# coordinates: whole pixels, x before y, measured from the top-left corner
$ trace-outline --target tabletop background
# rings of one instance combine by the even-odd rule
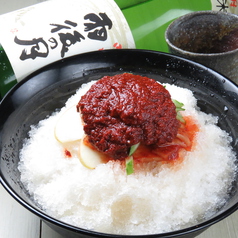
[[[23,207],[10,196],[0,184],[0,238],[64,238],[58,234],[46,225],[40,219],[30,212]],[[207,230],[205,232],[198,236],[198,238],[238,238],[238,211],[229,217],[214,225]],[[0,14],[7,13],[7,12],[22,8],[30,5],[44,1],[45,0],[0,0]]]

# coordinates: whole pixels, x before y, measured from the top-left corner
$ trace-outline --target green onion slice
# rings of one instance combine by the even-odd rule
[[[133,154],[139,146],[140,143],[138,143],[132,146],[131,147],[129,152],[129,156],[126,159],[126,171],[127,175],[129,175],[133,173],[134,171],[134,162],[132,154],[133,156]]]
[[[133,156],[130,156],[126,158],[126,171],[127,175],[129,175],[133,173],[134,171],[134,163]]]
[[[135,152],[138,147],[140,143],[138,143],[132,146],[131,147],[129,152],[129,156],[130,156]]]
[[[185,111],[184,107],[183,109],[184,104],[174,99],[172,99],[172,100],[176,107],[177,117],[176,115],[177,120],[182,121],[180,122],[185,123],[185,121],[182,116],[180,112],[181,111]]]

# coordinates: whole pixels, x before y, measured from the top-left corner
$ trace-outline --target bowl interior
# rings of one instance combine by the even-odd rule
[[[187,60],[167,54],[157,52],[138,50],[107,50],[109,51],[92,52],[72,57],[66,60],[57,62],[38,71],[15,86],[7,95],[0,104],[0,149],[1,159],[0,164],[1,182],[17,201],[36,214],[47,221],[66,228],[70,230],[74,230],[83,234],[84,230],[79,228],[74,228],[47,216],[34,202],[20,181],[20,175],[17,168],[19,160],[19,152],[31,126],[63,106],[65,102],[76,90],[83,83],[98,79],[106,75],[113,75],[125,72],[137,74],[153,78],[163,83],[170,83],[178,86],[185,87],[193,91],[195,96],[198,100],[198,105],[202,111],[215,115],[219,117],[218,123],[220,127],[228,132],[233,139],[232,146],[238,152],[238,146],[237,142],[238,134],[237,130],[238,126],[238,89],[236,85],[221,75],[205,67]],[[237,179],[234,184],[230,199],[224,207],[212,218],[195,227],[190,228],[185,231],[170,232],[167,237],[173,237],[178,234],[189,233],[206,227],[224,218],[236,210],[238,201]],[[91,237],[94,233],[87,232],[87,236]],[[162,234],[156,237],[164,237]]]

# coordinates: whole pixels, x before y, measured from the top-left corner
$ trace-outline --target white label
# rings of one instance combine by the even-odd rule
[[[219,11],[227,12],[235,14],[238,14],[238,0],[211,0],[212,6],[212,10]]]
[[[0,41],[11,63],[18,81],[22,80],[25,77],[36,70],[50,63],[67,57],[86,52],[107,49],[135,48],[134,40],[129,27],[124,16],[119,8],[113,0],[53,0],[38,4],[0,16]]]

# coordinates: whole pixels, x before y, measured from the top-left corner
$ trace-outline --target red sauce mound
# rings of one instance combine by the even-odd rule
[[[169,93],[163,86],[152,79],[136,75],[126,73],[121,75],[111,76],[106,76],[96,82],[81,99],[77,106],[77,110],[81,112],[84,123],[84,130],[91,144],[98,150],[115,159],[122,159],[128,156],[130,147],[140,142],[146,145],[150,145],[159,146],[173,141],[177,134],[179,126],[179,122],[176,118],[176,109]]]

